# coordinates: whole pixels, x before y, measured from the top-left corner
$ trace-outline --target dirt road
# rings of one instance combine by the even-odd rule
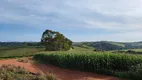
[[[45,73],[50,72],[51,72],[56,75],[62,80],[121,80],[121,79],[110,76],[107,76],[93,73],[83,72],[71,70],[66,69],[62,69],[54,66],[41,64],[33,63],[31,59],[26,58],[24,58],[29,60],[29,61],[28,63],[18,62],[17,59],[1,60],[0,61],[0,65],[5,64],[10,64],[12,65],[24,67],[26,69],[34,73],[37,73],[41,71]]]

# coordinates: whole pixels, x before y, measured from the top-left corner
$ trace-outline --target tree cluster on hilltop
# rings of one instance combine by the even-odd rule
[[[42,44],[45,46],[47,52],[48,51],[65,51],[70,49],[71,47],[72,49],[72,41],[67,38],[62,34],[58,32],[50,30],[46,30],[43,34],[42,36],[41,43]]]

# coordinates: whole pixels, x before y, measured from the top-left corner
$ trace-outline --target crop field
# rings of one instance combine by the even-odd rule
[[[125,78],[129,78],[131,79],[138,80],[142,79],[141,66],[142,68],[142,56],[133,55],[123,54],[115,54],[103,52],[104,53],[99,52],[101,53],[85,53],[73,53],[75,54],[67,53],[52,53],[36,54],[34,57],[35,60],[38,60],[46,64],[50,64],[63,68],[73,69],[83,71],[95,72],[104,74],[117,76]]]
[[[141,73],[142,65],[142,57],[141,55],[127,54],[115,53],[115,54],[110,51],[94,51],[94,49],[93,48],[89,48],[83,47],[85,48],[79,47],[74,47],[74,48],[67,51],[44,51],[46,50],[42,47],[1,47],[0,50],[0,58],[12,58],[23,57],[34,56],[34,59],[41,62],[45,64],[49,64],[63,68],[77,70],[88,72],[98,73],[102,74],[115,76],[128,79],[137,80],[141,80],[142,78],[142,71]],[[131,49],[134,51],[141,51],[141,49]],[[126,50],[124,51],[129,51],[127,50]]]

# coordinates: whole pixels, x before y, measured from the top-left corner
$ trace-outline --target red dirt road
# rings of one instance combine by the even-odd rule
[[[5,65],[9,64],[17,66],[19,66],[23,67],[28,70],[34,73],[37,73],[41,71],[45,73],[50,72],[56,75],[62,80],[123,80],[121,79],[110,76],[101,75],[93,73],[83,72],[71,70],[66,69],[62,69],[54,66],[41,64],[37,64],[33,63],[30,59],[28,63],[26,63],[18,62],[17,59],[10,59],[8,60],[0,60],[0,65],[7,64]],[[26,57],[25,59],[27,59]]]

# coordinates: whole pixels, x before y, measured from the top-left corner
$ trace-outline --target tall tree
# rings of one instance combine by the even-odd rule
[[[67,38],[62,34],[61,33],[50,30],[47,29],[43,34],[42,37],[41,42],[45,47],[47,51],[65,51],[70,49],[71,47],[72,49],[72,41]]]

